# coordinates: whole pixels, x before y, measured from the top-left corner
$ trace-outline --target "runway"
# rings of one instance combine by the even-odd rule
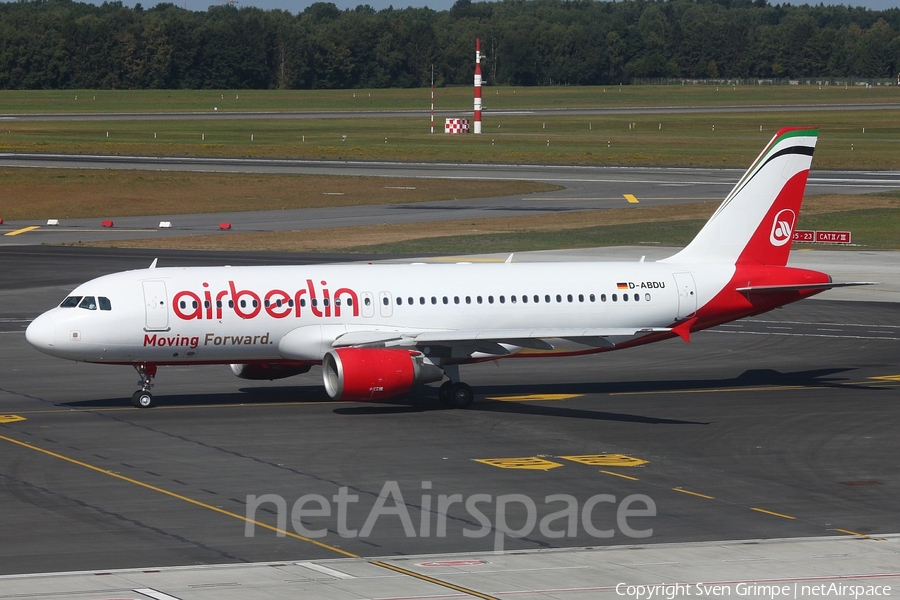
[[[444,201],[424,203],[349,207],[115,218],[115,229],[101,229],[98,219],[62,219],[58,227],[46,227],[46,221],[16,221],[0,226],[0,246],[86,242],[104,240],[219,234],[218,223],[229,222],[237,232],[296,230],[473,219],[722,200],[744,172],[737,169],[462,164],[236,159],[0,154],[0,167],[43,167],[89,169],[123,169],[309,175],[344,175],[384,177],[510,180],[532,180],[564,186],[561,191],[531,195]],[[853,194],[881,192],[900,188],[900,171],[812,171],[806,194]],[[171,222],[171,229],[158,229],[161,221]],[[626,201],[626,194],[637,200],[637,204]],[[9,236],[26,228],[35,228],[14,236]]]
[[[693,336],[690,344],[672,341],[618,353],[572,359],[515,359],[464,368],[463,377],[475,387],[477,403],[467,411],[440,410],[434,389],[423,388],[396,402],[373,404],[328,402],[317,373],[275,382],[248,382],[234,378],[226,367],[162,368],[156,382],[159,408],[141,411],[127,405],[137,377],[126,367],[75,364],[41,355],[27,346],[22,332],[30,319],[61,300],[74,285],[99,273],[148,265],[149,253],[92,249],[8,248],[0,250],[0,527],[0,574],[211,564],[277,563],[359,556],[396,557],[449,552],[490,552],[497,547],[522,551],[772,538],[856,539],[900,531],[898,414],[900,303],[813,300]],[[170,264],[307,262],[310,256],[171,253],[160,258]],[[499,498],[532,499],[538,520],[522,537],[501,534]],[[613,536],[596,536],[580,518],[570,532],[564,517],[543,531],[538,523],[566,506],[546,500],[552,494],[569,495],[581,509],[600,494],[611,495],[594,503],[591,524]],[[618,506],[636,495],[650,500],[656,513],[630,518],[632,530],[653,532],[648,538],[629,537],[617,518]],[[397,512],[381,516],[361,535],[386,488],[389,509],[400,494],[410,523]],[[526,530],[529,506],[508,501],[507,529]],[[294,521],[289,513],[309,494],[319,495],[333,511],[326,516],[314,502]],[[460,494],[461,501],[447,507],[442,531],[437,502]],[[341,494],[353,496],[341,522],[337,499]],[[276,501],[253,509],[254,498],[284,499],[284,512]],[[475,497],[487,527],[466,503]],[[658,554],[633,563],[665,561]],[[648,507],[642,498],[631,509]],[[323,530],[323,538],[303,534]]]

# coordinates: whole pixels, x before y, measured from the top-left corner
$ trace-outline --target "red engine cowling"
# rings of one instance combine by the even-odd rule
[[[272,380],[285,378],[306,373],[310,370],[312,364],[276,363],[253,362],[244,364],[231,364],[230,366],[234,375],[240,378],[250,380]]]
[[[323,374],[326,391],[331,398],[339,400],[362,401],[370,401],[393,397],[408,392],[412,386],[441,380],[444,375],[442,369],[426,362],[423,353],[401,349],[341,348],[326,353],[323,359]]]

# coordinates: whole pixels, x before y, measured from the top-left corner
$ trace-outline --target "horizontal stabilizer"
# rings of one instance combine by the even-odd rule
[[[746,287],[736,288],[736,291],[744,294],[755,293],[771,293],[790,292],[812,290],[826,290],[834,288],[856,286],[871,285],[875,285],[877,282],[832,282],[828,283],[818,283],[786,285],[750,286]]]

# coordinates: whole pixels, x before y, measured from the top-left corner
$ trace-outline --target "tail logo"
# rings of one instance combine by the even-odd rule
[[[770,236],[770,241],[773,246],[779,247],[784,245],[791,240],[794,226],[796,220],[796,216],[793,210],[789,209],[783,209],[775,217]]]

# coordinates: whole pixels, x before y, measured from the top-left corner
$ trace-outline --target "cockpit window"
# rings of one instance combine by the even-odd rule
[[[111,303],[109,299],[105,297],[99,297],[98,299],[99,303],[99,307],[101,311],[108,311],[112,310]]]
[[[70,296],[65,299],[60,305],[61,308],[68,308],[77,307],[82,298],[81,296]]]
[[[97,310],[97,305],[95,297],[89,296],[85,296],[81,301],[78,306],[80,308],[90,310]]]

